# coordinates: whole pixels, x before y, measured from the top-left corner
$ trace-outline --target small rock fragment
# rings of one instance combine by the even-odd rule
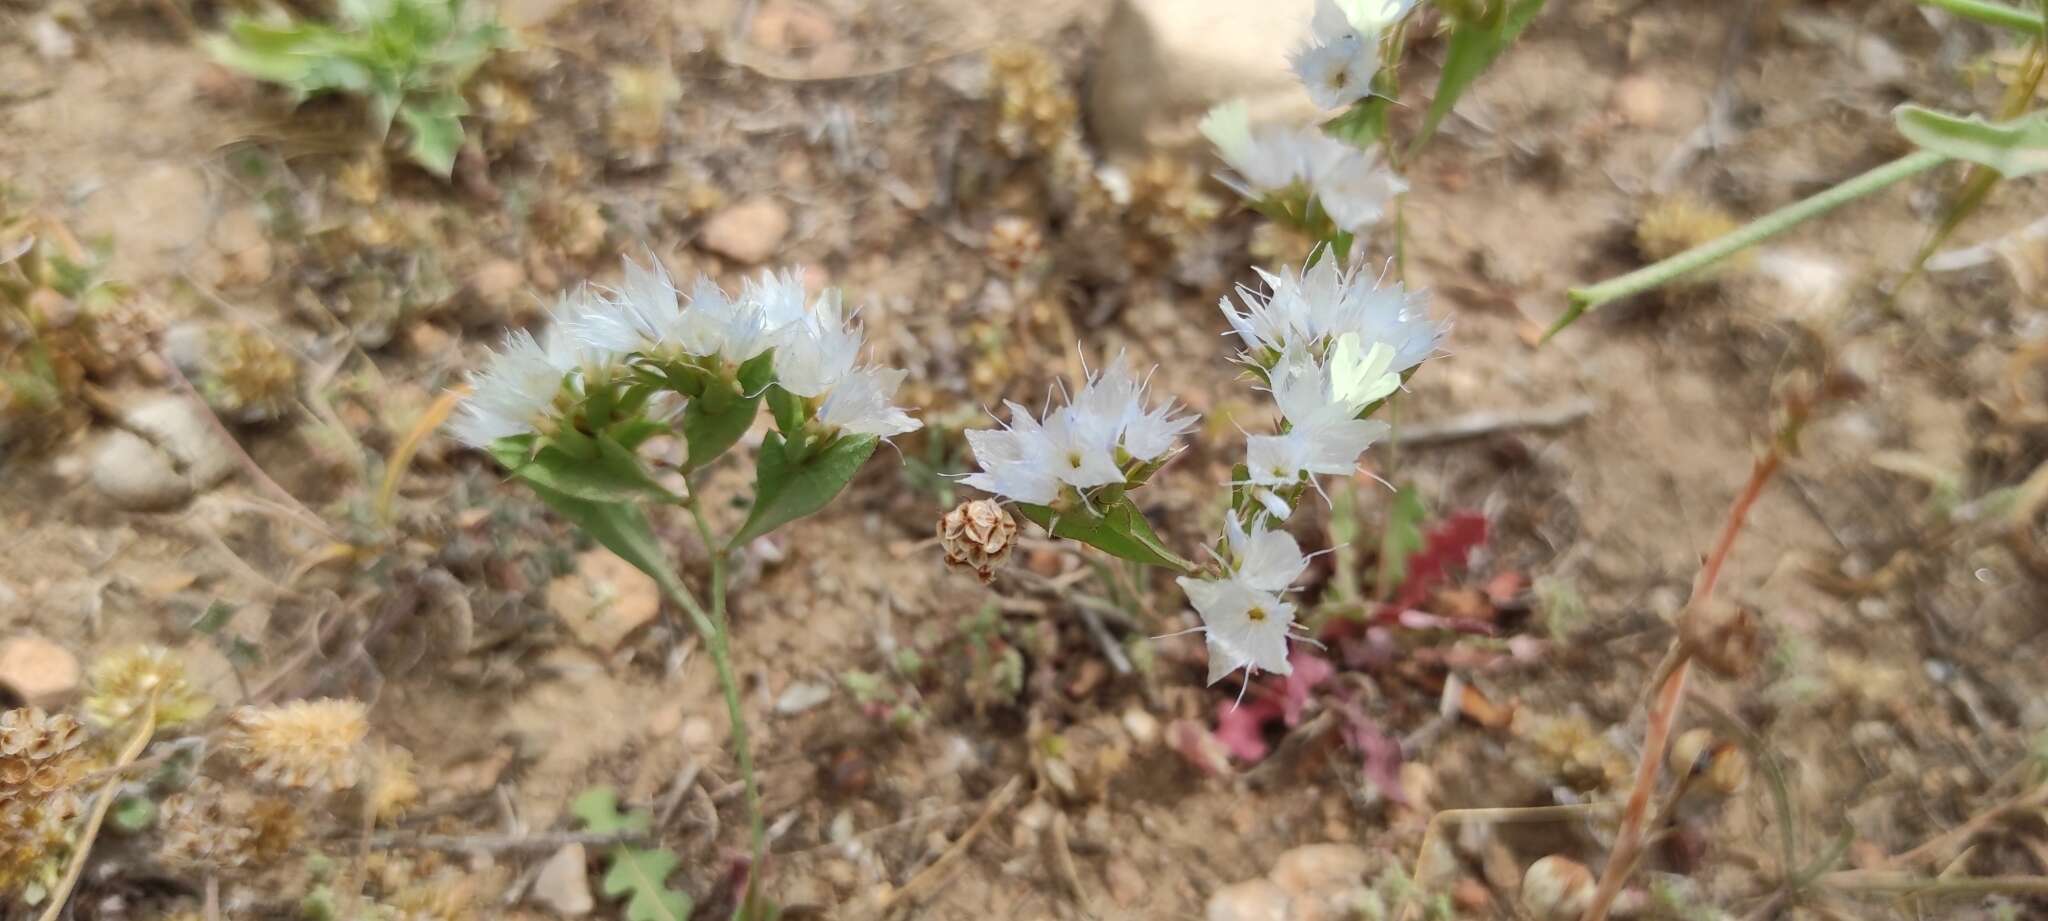
[[[69,703],[80,687],[81,671],[78,660],[65,648],[44,638],[24,634],[0,642],[0,686],[29,706],[57,712]]]
[[[599,547],[577,556],[576,571],[551,581],[545,593],[549,608],[578,640],[593,649],[607,653],[616,649],[628,636],[657,616],[660,602],[660,589],[653,579],[610,552]]]
[[[563,916],[577,917],[587,914],[595,908],[595,902],[588,883],[587,858],[584,846],[579,843],[571,843],[556,851],[543,865],[534,883],[533,892],[535,900]]]
[[[1259,878],[1226,886],[1216,891],[1206,903],[1205,921],[1290,921],[1288,893],[1270,880]]]
[[[1118,0],[1103,27],[1102,47],[1118,50],[1101,58],[1092,75],[1085,106],[1088,123],[1110,153],[1141,154],[1155,149],[1203,146],[1196,125],[1211,106],[1239,97],[1259,119],[1303,125],[1319,115],[1286,62],[1307,38],[1314,4],[1308,0],[1244,3],[1234,0]]]
[[[1105,880],[1111,897],[1119,906],[1128,908],[1140,902],[1146,895],[1148,887],[1141,872],[1130,861],[1114,856],[1104,865]]]
[[[116,429],[101,436],[92,452],[88,476],[93,486],[115,507],[125,511],[158,511],[175,506],[189,499],[193,493],[192,485],[176,468],[170,457],[139,436],[126,430]]]
[[[166,395],[143,401],[126,411],[123,418],[127,427],[144,436],[173,460],[195,491],[209,488],[227,477],[236,466],[232,453],[205,409],[193,401],[176,396]]]
[[[769,198],[759,197],[748,199],[715,212],[706,222],[702,230],[701,243],[704,249],[744,264],[756,264],[767,260],[776,253],[790,229],[790,217],[782,205]]]
[[[830,699],[833,688],[827,684],[816,682],[795,682],[788,686],[775,702],[776,713],[783,715],[794,715],[814,708]]]

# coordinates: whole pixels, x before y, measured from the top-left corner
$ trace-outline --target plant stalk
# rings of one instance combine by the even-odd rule
[[[1917,0],[1922,5],[1936,7],[1969,19],[2035,36],[2043,36],[2044,29],[2042,17],[2038,14],[1985,0]]]
[[[1875,168],[1821,192],[1773,211],[1726,235],[1653,264],[1591,286],[1570,290],[1568,310],[1545,336],[1553,336],[1580,315],[1615,300],[1632,296],[1712,265],[1740,251],[1788,231],[1799,224],[1855,200],[1929,170],[1948,161],[1948,156],[1931,151],[1917,151]]]
[[[731,737],[736,760],[743,779],[753,862],[750,873],[757,878],[760,863],[766,852],[766,836],[759,789],[743,707],[738,679],[732,667],[729,646],[730,632],[726,609],[726,590],[728,563],[727,545],[714,534],[702,512],[695,483],[686,481],[691,501],[687,503],[692,519],[710,552],[711,562],[710,584],[711,608],[708,615],[677,580],[671,591],[690,613],[694,623],[703,635],[721,685],[731,724]]]

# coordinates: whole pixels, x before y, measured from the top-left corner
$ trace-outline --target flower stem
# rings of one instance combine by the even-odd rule
[[[1771,212],[1726,235],[1653,264],[1591,286],[1570,290],[1567,311],[1546,334],[1546,340],[1582,315],[1607,303],[1640,293],[1712,265],[1740,251],[1778,235],[1814,217],[1943,164],[1950,158],[1934,151],[1917,151],[1875,168],[1814,195]]]
[[[759,790],[737,676],[732,668],[729,645],[730,631],[726,610],[728,555],[726,544],[713,533],[702,511],[695,483],[687,481],[691,500],[687,504],[693,520],[711,556],[710,585],[711,606],[708,616],[692,596],[677,583],[671,591],[691,614],[706,642],[721,684],[730,719],[732,744],[744,786],[752,859],[750,880],[758,878],[760,863],[766,852],[766,837]]]
[[[2042,17],[2035,13],[1984,0],[1917,0],[1922,5],[1937,7],[1973,20],[2037,36],[2042,35],[2044,29]]]

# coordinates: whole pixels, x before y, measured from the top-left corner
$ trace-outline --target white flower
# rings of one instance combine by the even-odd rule
[[[1341,145],[1343,151],[1331,151],[1327,146],[1318,148],[1319,159],[1311,165],[1312,184],[1318,201],[1337,227],[1358,234],[1384,219],[1394,198],[1408,188],[1405,183],[1381,162],[1374,151]]]
[[[1367,352],[1372,344],[1383,343],[1394,351],[1389,371],[1405,372],[1433,354],[1446,328],[1428,320],[1423,295],[1409,293],[1398,283],[1382,287],[1356,265],[1342,270],[1326,251],[1310,268],[1298,273],[1284,266],[1278,273],[1258,271],[1268,291],[1264,294],[1239,285],[1236,303],[1226,296],[1219,305],[1248,352],[1326,351],[1343,334],[1354,333]]]
[[[1249,587],[1261,591],[1276,593],[1285,592],[1306,569],[1308,562],[1292,535],[1284,531],[1270,530],[1263,520],[1256,520],[1248,532],[1233,513],[1226,518],[1226,544],[1232,559],[1232,577]]]
[[[1172,450],[1179,437],[1195,427],[1196,418],[1191,414],[1175,415],[1176,403],[1170,400],[1155,407],[1146,407],[1144,396],[1145,384],[1135,376],[1124,353],[1120,352],[1106,367],[1092,377],[1072,401],[1070,409],[1077,427],[1086,430],[1090,441],[1106,438],[1133,458],[1150,461]]]
[[[528,332],[521,330],[509,333],[502,349],[494,352],[484,366],[470,375],[472,394],[463,401],[450,433],[461,442],[477,448],[486,448],[501,438],[547,431],[556,413],[555,404],[573,367],[567,368]]]
[[[1208,684],[1213,684],[1240,668],[1286,675],[1292,672],[1286,655],[1296,607],[1274,593],[1260,590],[1232,577],[1214,581],[1181,576],[1177,580],[1204,623],[1202,629],[1209,651]]]
[[[862,330],[843,319],[840,294],[836,289],[827,289],[800,319],[785,326],[777,344],[773,361],[778,383],[790,393],[805,397],[820,397],[853,372],[862,344]]]
[[[1346,108],[1373,94],[1371,84],[1378,67],[1377,42],[1368,45],[1358,34],[1347,32],[1332,39],[1311,42],[1290,55],[1290,64],[1315,105],[1323,109]]]
[[[1233,100],[1212,108],[1200,123],[1200,131],[1217,147],[1219,155],[1242,181],[1224,180],[1240,193],[1252,198],[1283,190],[1297,183],[1310,181],[1311,156],[1326,144],[1341,144],[1322,135],[1313,128],[1263,125],[1255,127],[1251,124],[1248,106],[1243,100]]]
[[[1364,36],[1380,34],[1415,6],[1418,0],[1320,0],[1310,26],[1313,34],[1320,40],[1329,40],[1330,36],[1351,32]]]
[[[1048,504],[1058,496],[1060,481],[1051,469],[1050,442],[1044,438],[1041,428],[1025,406],[1005,401],[1011,417],[1008,425],[1001,429],[968,430],[964,434],[982,471],[964,477],[963,482],[982,491],[1030,504]]]
[[[1386,436],[1391,428],[1384,422],[1356,417],[1369,404],[1390,394],[1399,384],[1398,375],[1388,371],[1393,349],[1377,343],[1363,356],[1358,356],[1357,336],[1348,333],[1339,339],[1328,360],[1320,363],[1299,349],[1286,352],[1269,372],[1270,389],[1288,425],[1284,434],[1253,436],[1247,440],[1247,483],[1264,487],[1286,487],[1316,475],[1350,475],[1363,451]]]
[[[837,430],[886,438],[920,429],[921,423],[892,403],[895,392],[907,375],[906,370],[871,367],[852,369],[838,380],[819,406],[818,419],[823,425]]]

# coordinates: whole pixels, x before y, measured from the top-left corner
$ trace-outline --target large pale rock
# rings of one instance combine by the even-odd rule
[[[1210,106],[1234,98],[1245,98],[1256,121],[1308,122],[1319,115],[1289,68],[1288,56],[1306,41],[1314,0],[1118,0],[1107,22],[1087,96],[1086,114],[1093,133],[1110,153],[1134,154],[1156,149],[1190,147],[1199,141],[1197,122]]]
[[[234,454],[206,409],[195,401],[171,395],[165,395],[144,400],[126,411],[123,418],[128,428],[142,435],[173,458],[195,489],[204,490],[217,484],[234,471],[235,463]]]
[[[64,647],[38,636],[24,635],[0,641],[0,685],[27,705],[48,710],[59,710],[71,701],[80,687],[81,671],[78,660]]]
[[[787,210],[773,199],[758,196],[722,209],[712,215],[703,226],[700,244],[706,250],[747,265],[760,263],[775,255],[790,230],[791,220]]]
[[[185,476],[179,472],[169,456],[141,437],[127,430],[115,429],[99,437],[92,449],[88,475],[91,483],[113,506],[128,511],[159,511],[179,505],[192,496],[193,488]]]
[[[630,635],[657,616],[661,592],[653,579],[607,550],[598,547],[577,556],[576,571],[551,581],[545,593],[550,609],[575,636],[587,646],[604,653],[613,652]]]
[[[542,867],[534,885],[533,892],[535,899],[564,917],[579,917],[590,913],[596,905],[588,883],[586,850],[580,842],[562,846]]]

